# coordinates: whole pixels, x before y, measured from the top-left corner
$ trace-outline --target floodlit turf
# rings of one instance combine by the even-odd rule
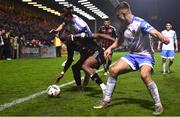
[[[113,96],[113,105],[110,107],[104,109],[96,110],[92,108],[101,98],[102,94],[100,88],[91,80],[88,86],[84,92],[76,92],[75,89],[76,84],[74,84],[61,88],[61,95],[56,98],[50,98],[45,94],[35,98],[8,108],[0,112],[0,116],[12,115],[16,116],[20,115],[21,116],[45,116],[45,115],[49,116],[53,115],[60,116],[64,115],[65,116],[126,116],[132,115],[135,116],[151,116],[153,109],[153,102],[145,86],[139,76],[139,72],[132,72],[121,76],[120,75],[117,85],[116,89]],[[28,96],[46,89],[49,85],[54,83],[54,78],[58,72],[62,69],[60,66],[62,62],[67,58],[63,57],[61,58],[37,59],[23,59],[8,61],[0,61],[0,104],[8,103],[16,99]],[[175,62],[172,67],[172,73],[170,74],[163,75],[161,71],[161,62],[160,53],[156,53],[155,56],[156,61],[155,70],[153,77],[158,86],[162,102],[164,106],[165,110],[163,114],[165,116],[180,116],[180,61],[180,54],[177,52]],[[73,80],[71,69],[69,69],[64,78],[60,81],[59,85]],[[117,59],[125,53],[121,53],[119,54],[114,54],[114,59]],[[99,74],[106,83],[107,78],[102,72]]]

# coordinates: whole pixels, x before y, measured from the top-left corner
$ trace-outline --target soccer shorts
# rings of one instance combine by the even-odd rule
[[[155,62],[153,57],[150,57],[146,55],[138,54],[128,54],[126,55],[125,56],[120,59],[122,59],[129,64],[129,65],[132,69],[133,70],[138,70],[141,66],[146,65],[150,66],[153,70],[153,67]]]
[[[175,54],[174,50],[162,50],[161,55],[162,58],[166,58],[173,59],[174,58],[174,54]]]
[[[97,65],[96,63],[96,69],[99,69],[100,65],[105,64],[106,64],[106,61],[104,57],[104,50],[102,48],[98,49],[97,51],[95,51],[93,55],[96,59],[98,63]]]

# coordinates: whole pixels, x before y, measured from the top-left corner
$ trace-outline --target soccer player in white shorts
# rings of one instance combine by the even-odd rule
[[[116,62],[111,68],[110,72],[110,76],[108,77],[106,90],[102,99],[101,103],[93,107],[97,109],[109,106],[111,105],[111,98],[117,81],[118,75],[129,72],[133,70],[140,70],[141,79],[143,80],[146,86],[150,93],[155,104],[155,111],[152,113],[155,115],[160,115],[163,111],[163,107],[161,103],[160,98],[158,91],[158,89],[155,83],[152,79],[152,75],[154,62],[153,53],[151,42],[149,38],[149,34],[150,34],[155,37],[162,41],[162,42],[167,44],[169,43],[169,39],[165,37],[148,23],[144,20],[138,17],[135,17],[132,13],[129,4],[124,1],[119,3],[119,4],[116,8],[116,13],[119,20],[123,23],[127,24],[127,28],[124,32],[124,37],[128,42],[130,53],[126,55]],[[119,46],[119,40],[117,40],[105,51],[104,56],[107,57],[111,54],[113,50]]]
[[[167,72],[170,73],[170,67],[173,63],[174,59],[175,51],[178,51],[178,43],[176,33],[173,29],[172,31],[172,27],[171,23],[166,23],[166,30],[163,30],[161,33],[165,36],[169,38],[170,42],[170,43],[166,45],[164,44],[162,44],[162,50],[161,54],[162,60],[162,64],[163,74],[167,73],[166,72],[166,60],[169,59],[168,70]],[[158,45],[158,50],[160,50],[161,42],[159,42]],[[175,44],[175,48],[174,46]]]

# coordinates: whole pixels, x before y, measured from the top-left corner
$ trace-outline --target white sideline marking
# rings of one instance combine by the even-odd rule
[[[44,90],[42,91],[29,96],[22,98],[17,99],[11,102],[3,104],[0,105],[0,111],[5,110],[5,109],[10,107],[24,102],[37,97],[47,92],[48,91]],[[60,88],[65,86],[70,85],[76,82],[74,81],[73,81],[60,85],[59,86]]]
[[[11,102],[2,104],[0,106],[0,111],[2,111],[8,108],[13,106],[24,102],[37,97],[41,95],[46,93],[48,91],[44,90],[40,92],[38,92],[36,93],[26,97],[17,99]],[[68,86],[66,85],[70,85],[76,82],[75,81],[74,79],[73,81],[66,83],[65,83],[61,85],[59,85],[60,89],[62,87]],[[97,69],[96,73],[103,71],[104,69],[103,68],[98,70]],[[81,78],[82,81],[84,78]],[[115,63],[111,64],[112,65]]]

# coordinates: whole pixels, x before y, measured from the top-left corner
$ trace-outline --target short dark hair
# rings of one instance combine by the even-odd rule
[[[116,8],[116,12],[118,10],[125,9],[129,9],[130,11],[130,7],[129,3],[125,2],[127,1],[124,1],[120,2]]]
[[[64,7],[64,8],[60,10],[60,14],[61,13],[65,15],[65,17],[71,15],[72,16],[73,11],[73,7]]]
[[[104,21],[110,21],[110,19],[109,18],[105,18]]]

